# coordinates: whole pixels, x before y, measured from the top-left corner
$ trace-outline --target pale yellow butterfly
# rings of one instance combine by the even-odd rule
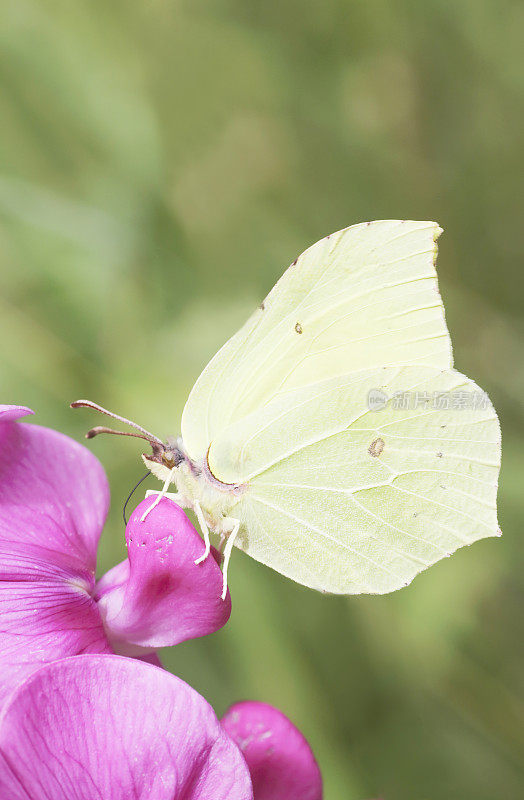
[[[165,486],[145,515],[166,494],[181,506],[194,509],[206,542],[201,561],[209,554],[209,529],[225,540],[224,593],[227,586],[227,567],[233,545],[293,580],[318,590],[335,593],[386,593],[407,585],[419,572],[466,544],[498,533],[496,501],[500,454],[500,431],[496,414],[487,397],[475,383],[453,369],[452,352],[435,270],[439,226],[432,222],[380,221],[351,226],[317,242],[294,261],[244,326],[223,346],[196,381],[183,412],[180,438],[165,442],[130,422],[154,449],[143,461]],[[110,413],[87,400],[74,403]],[[89,435],[116,431],[98,426]],[[174,484],[178,493],[168,494],[169,485]]]

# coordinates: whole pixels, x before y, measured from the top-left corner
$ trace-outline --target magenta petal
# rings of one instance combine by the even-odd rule
[[[306,739],[284,714],[272,706],[259,702],[242,702],[231,707],[222,720],[222,725],[230,737],[237,743],[245,758],[251,774],[255,800],[322,800],[322,779],[316,760]]]
[[[21,580],[0,584],[0,707],[6,698],[21,682],[42,665],[63,657],[80,653],[107,653],[111,652],[96,605],[83,587],[72,579],[57,575],[39,579]],[[4,554],[0,549],[0,560],[4,561]]]
[[[13,422],[23,417],[30,415],[34,415],[34,411],[28,408],[28,407],[12,405],[6,405],[0,404],[0,422]]]
[[[0,538],[7,541],[38,543],[48,551],[57,552],[81,562],[84,566],[94,570],[96,561],[96,550],[109,505],[109,488],[103,468],[96,458],[84,447],[67,437],[49,429],[22,423],[5,422],[0,416]],[[27,525],[27,509],[38,515],[33,525]]]
[[[188,639],[212,633],[222,627],[229,619],[231,608],[229,592],[224,602],[221,598],[222,573],[215,559],[211,556],[198,566],[194,562],[204,551],[204,542],[181,508],[168,499],[163,499],[141,523],[141,516],[153,501],[149,497],[136,508],[127,525],[126,536],[129,558],[108,573],[97,585],[97,599],[110,641],[117,653],[136,654],[130,645],[153,649],[177,644]]]
[[[93,573],[82,565],[80,561],[65,553],[49,550],[37,541],[31,541],[30,532],[34,531],[34,539],[41,538],[42,542],[56,542],[56,523],[45,514],[18,506],[12,508],[12,514],[6,514],[6,506],[0,506],[0,705],[11,691],[32,672],[46,663],[66,656],[89,652],[111,652],[97,606],[91,596],[94,583]],[[13,540],[14,524],[21,534],[19,542]]]
[[[79,656],[46,666],[30,677],[10,699],[0,722],[0,796],[14,800],[160,800],[253,800],[249,773],[238,749],[224,732],[213,711],[203,698],[182,681],[166,672],[138,661],[116,656]]]
[[[2,406],[3,414],[0,418],[0,704],[15,686],[37,668],[50,661],[77,653],[110,651],[98,610],[92,596],[97,543],[108,506],[108,486],[102,467],[87,450],[66,437],[37,426],[4,421],[12,418],[13,408]],[[16,406],[18,415],[25,410]]]

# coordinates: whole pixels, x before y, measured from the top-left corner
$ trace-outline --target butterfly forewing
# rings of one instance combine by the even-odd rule
[[[436,241],[441,229],[433,222],[381,221],[352,226],[322,239],[307,250],[291,265],[244,327],[220,350],[196,382],[185,407],[182,422],[182,434],[187,452],[195,461],[203,457],[209,445],[226,427],[268,404],[279,393],[288,389],[308,386],[321,380],[363,369],[395,364],[423,364],[444,368],[452,366],[451,347],[435,273]]]

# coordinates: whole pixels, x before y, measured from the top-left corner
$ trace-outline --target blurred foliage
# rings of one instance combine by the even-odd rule
[[[524,627],[523,618],[524,346],[521,197],[522,161],[524,7],[518,1],[383,0],[286,0],[2,0],[0,36],[0,383],[3,401],[36,407],[36,420],[80,438],[95,417],[68,409],[69,400],[88,396],[162,434],[177,433],[184,399],[202,367],[300,251],[323,235],[353,222],[378,218],[437,219],[445,229],[440,248],[439,275],[458,366],[489,390],[503,422],[504,466],[500,498],[503,539],[482,541],[418,577],[410,587],[389,597],[331,598],[306,591],[235,552],[231,572],[233,618],[222,633],[164,652],[165,664],[203,692],[221,713],[228,703],[247,696],[279,705],[300,725],[315,747],[325,777],[326,800],[380,796],[388,800],[489,800],[521,796],[524,776]],[[114,501],[101,549],[100,571],[123,557],[121,503],[142,470],[133,440],[94,441],[91,446],[107,467]]]

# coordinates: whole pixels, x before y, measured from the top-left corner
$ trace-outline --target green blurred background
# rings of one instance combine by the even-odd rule
[[[524,774],[524,626],[523,613],[524,351],[521,183],[522,179],[524,6],[509,0],[392,0],[279,0],[2,0],[0,36],[0,383],[3,402],[28,404],[39,412],[35,420],[80,438],[95,416],[69,410],[68,401],[86,396],[135,419],[161,435],[177,434],[183,401],[202,367],[303,248],[328,233],[357,221],[380,218],[436,219],[446,230],[440,241],[439,275],[458,366],[489,391],[503,421],[504,466],[500,496],[502,540],[484,540],[418,577],[408,589],[386,597],[330,598],[305,590],[235,552],[231,568],[232,620],[220,634],[164,652],[165,663],[209,698],[220,714],[236,698],[260,698],[279,706],[295,720],[313,744],[325,776],[326,800],[383,796],[387,800],[489,800],[521,797]],[[124,557],[121,503],[142,472],[136,441],[108,439],[90,444],[107,469],[114,499],[101,548],[100,571]]]

